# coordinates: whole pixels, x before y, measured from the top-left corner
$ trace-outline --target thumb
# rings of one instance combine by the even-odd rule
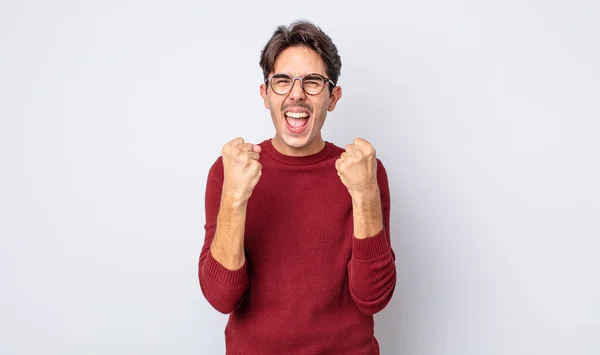
[[[254,151],[252,152],[259,153],[261,152],[261,147],[258,145],[254,144],[252,150]]]

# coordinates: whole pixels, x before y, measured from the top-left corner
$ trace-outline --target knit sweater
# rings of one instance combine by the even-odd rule
[[[204,296],[215,309],[230,316],[225,331],[226,354],[231,355],[318,354],[379,355],[379,346],[374,334],[373,315],[383,309],[392,297],[396,281],[395,257],[390,242],[389,224],[390,206],[389,186],[385,169],[378,159],[377,179],[381,197],[384,227],[378,234],[364,239],[356,239],[353,234],[353,218],[351,197],[336,172],[335,161],[344,150],[329,142],[316,154],[300,157],[286,156],[275,150],[270,139],[260,143],[262,149],[259,160],[262,166],[262,174],[248,202],[244,237],[245,263],[239,270],[228,270],[213,258],[209,248],[215,233],[223,180],[222,157],[218,158],[209,171],[205,196],[206,232],[198,269],[200,284]]]

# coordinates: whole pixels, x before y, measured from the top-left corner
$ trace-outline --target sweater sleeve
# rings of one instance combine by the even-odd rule
[[[367,315],[372,315],[382,310],[390,301],[395,288],[396,278],[395,255],[391,247],[390,234],[390,195],[387,174],[383,165],[378,160],[378,185],[380,190],[383,221],[383,229],[374,236],[363,239],[353,237],[352,256],[348,265],[348,272],[350,292],[353,299],[360,310]]]
[[[203,293],[208,302],[217,310],[222,313],[227,314],[233,312],[241,302],[249,284],[249,278],[247,273],[246,262],[240,269],[234,270],[230,270],[226,268],[213,258],[210,248],[216,229],[217,219],[220,203],[222,187],[223,171],[221,158],[219,158],[211,168],[209,172],[206,186],[205,201],[205,240],[200,255],[198,269],[198,274],[200,286]]]

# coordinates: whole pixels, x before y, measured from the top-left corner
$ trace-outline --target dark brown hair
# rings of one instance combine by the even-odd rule
[[[271,38],[267,43],[262,51],[259,64],[263,71],[265,81],[274,69],[275,61],[278,55],[284,50],[290,47],[299,46],[305,46],[318,53],[325,63],[327,75],[336,85],[341,71],[341,60],[336,47],[329,36],[323,32],[320,28],[308,21],[299,21],[292,23],[289,27],[283,26],[279,26],[274,32]]]

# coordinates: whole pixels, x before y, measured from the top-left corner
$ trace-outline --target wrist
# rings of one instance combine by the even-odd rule
[[[367,206],[379,203],[380,199],[380,193],[377,183],[372,185],[368,186],[357,191],[350,192],[351,198],[352,198],[352,202],[354,206]]]
[[[225,205],[232,208],[244,208],[247,204],[249,198],[248,194],[241,192],[233,190],[227,189],[223,189],[221,199],[221,206]]]

